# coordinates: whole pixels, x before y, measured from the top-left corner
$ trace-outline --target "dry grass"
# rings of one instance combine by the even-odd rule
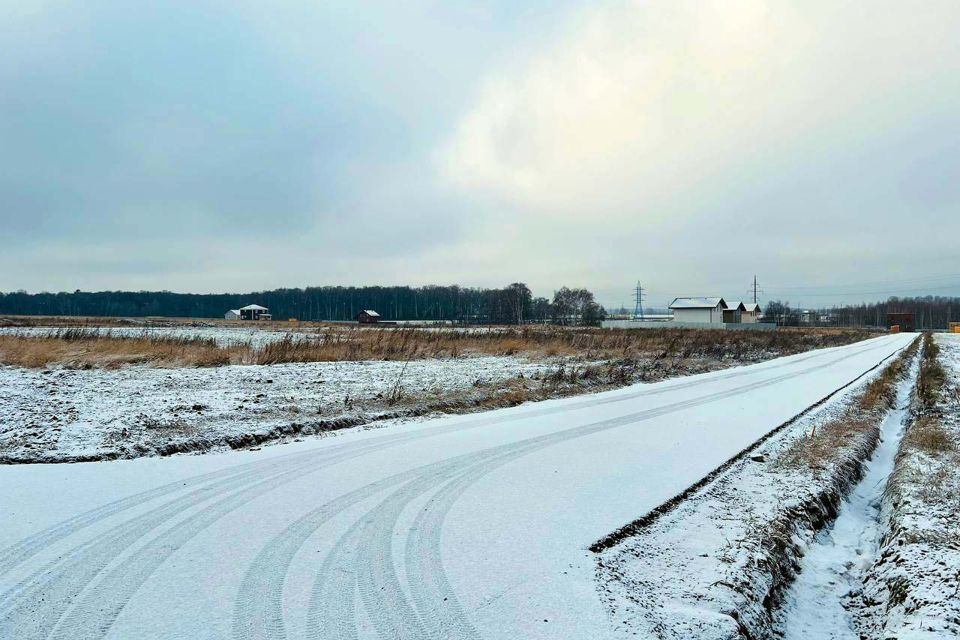
[[[917,394],[924,409],[932,409],[936,406],[939,394],[946,380],[946,374],[939,361],[939,347],[933,338],[931,333],[925,333],[924,338],[924,354],[917,389]]]
[[[9,365],[33,368],[55,365],[76,369],[113,368],[134,364],[148,364],[158,366],[180,367],[184,366],[199,367],[219,366],[230,363],[233,349],[219,347],[212,339],[192,337],[176,337],[149,335],[124,336],[112,334],[108,331],[72,328],[62,330],[48,336],[0,335],[0,363]]]
[[[831,421],[819,428],[815,434],[798,439],[782,454],[779,462],[788,467],[807,467],[817,469],[826,468],[828,464],[837,459],[839,455],[854,438],[877,426],[878,421],[870,417],[859,417],[848,415],[841,419]]]
[[[904,447],[917,449],[929,455],[939,455],[957,450],[957,445],[937,416],[924,415],[917,418],[904,438]]]
[[[586,360],[623,360],[655,358],[688,359],[703,358],[741,360],[745,358],[792,354],[815,348],[848,344],[873,335],[865,332],[828,330],[760,332],[706,331],[675,329],[645,330],[607,330],[588,328],[576,329],[533,326],[516,328],[499,327],[484,331],[449,329],[433,331],[413,328],[376,328],[366,329],[320,328],[308,338],[291,337],[263,348],[253,355],[253,363],[359,360],[400,360],[453,357],[468,355],[523,356],[536,359],[568,355]]]
[[[947,454],[958,452],[958,444],[945,424],[941,406],[939,406],[940,393],[946,382],[946,373],[939,360],[940,349],[930,333],[924,335],[924,353],[917,386],[917,394],[920,406],[905,437],[903,446],[905,450],[914,449],[930,456],[941,457]]]
[[[905,375],[905,369],[916,352],[918,345],[915,341],[910,349],[891,363],[880,375],[868,384],[859,400],[860,409],[864,411],[873,411],[879,409],[889,409],[894,406],[896,399],[896,390],[897,382]]]
[[[789,467],[806,467],[821,469],[837,459],[857,437],[871,430],[877,430],[885,414],[895,403],[897,386],[919,347],[919,341],[915,341],[912,345],[892,362],[873,380],[868,384],[860,395],[842,415],[817,428],[815,432],[794,441],[781,456],[780,463]]]
[[[574,329],[538,326],[481,330],[401,328],[362,328],[319,325],[257,348],[247,345],[220,347],[211,338],[173,337],[145,333],[132,336],[111,334],[109,330],[66,328],[48,336],[0,335],[0,363],[28,367],[53,365],[77,368],[117,367],[126,364],[150,364],[156,366],[217,366],[227,364],[269,364],[337,361],[384,360],[411,360],[479,355],[507,356],[518,355],[533,359],[561,357],[587,362],[604,360],[616,364],[618,371],[609,373],[627,377],[643,367],[655,366],[659,370],[698,360],[727,361],[754,361],[818,348],[848,344],[873,335],[859,330],[789,330],[772,332],[687,330],[683,329],[631,330]]]

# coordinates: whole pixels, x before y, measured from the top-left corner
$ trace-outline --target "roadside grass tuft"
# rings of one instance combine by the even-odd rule
[[[939,420],[937,416],[923,415],[916,419],[904,438],[904,446],[918,449],[929,455],[936,455],[957,451],[957,445]]]
[[[940,350],[931,333],[925,333],[924,338],[924,351],[917,391],[918,396],[922,405],[925,409],[931,410],[935,408],[939,394],[944,385],[946,378],[946,374],[938,358]]]
[[[816,469],[824,469],[843,452],[852,438],[869,430],[878,428],[886,412],[894,405],[897,385],[904,375],[919,346],[919,340],[915,340],[912,345],[891,362],[880,374],[867,384],[861,394],[842,415],[816,427],[815,431],[794,441],[778,458],[777,463],[791,468],[808,467]]]

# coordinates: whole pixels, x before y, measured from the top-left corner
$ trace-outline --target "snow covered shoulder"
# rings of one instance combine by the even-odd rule
[[[811,627],[803,612],[813,607],[821,618],[836,614],[840,626],[851,627],[840,608],[837,587],[823,588],[817,580],[799,594],[790,592],[805,553],[817,545],[817,534],[837,517],[844,500],[863,475],[879,442],[897,432],[902,417],[893,408],[907,400],[916,374],[916,340],[911,348],[888,360],[811,411],[790,422],[670,510],[639,521],[625,538],[599,552],[597,577],[617,631],[623,635],[676,640],[734,640],[753,639],[843,637],[826,633],[823,626]],[[835,585],[841,577],[833,574],[828,583]],[[804,577],[817,578],[813,567]],[[789,635],[799,626],[799,635]]]
[[[960,636],[960,454],[960,334],[940,334],[927,341],[918,389],[908,430],[902,444],[888,490],[884,495],[882,519],[884,527],[881,546],[868,572],[862,591],[852,594],[851,601],[859,610],[857,620],[861,632],[868,637],[931,640]]]

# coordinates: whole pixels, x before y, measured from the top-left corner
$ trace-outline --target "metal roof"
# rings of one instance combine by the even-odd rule
[[[380,315],[379,313],[373,310],[364,310],[360,313],[364,313],[372,317],[379,317]]]
[[[679,297],[674,299],[669,308],[674,309],[714,308],[719,305],[726,306],[722,297]]]
[[[266,311],[269,310],[265,307],[254,304],[250,304],[241,308],[241,310],[259,310]]]
[[[759,304],[755,303],[745,303],[744,306],[746,311],[756,312],[760,312],[760,308]]]
[[[746,310],[744,303],[740,301],[733,301],[735,302],[725,303],[727,309],[731,310],[741,308],[741,307]]]

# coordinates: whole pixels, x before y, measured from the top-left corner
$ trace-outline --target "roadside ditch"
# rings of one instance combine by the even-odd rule
[[[665,506],[593,546],[598,555],[598,581],[616,630],[625,634],[667,639],[730,640],[765,640],[783,637],[783,611],[790,598],[789,589],[804,567],[804,558],[817,544],[817,537],[845,511],[844,502],[881,457],[893,458],[898,409],[910,395],[916,377],[919,340],[883,367],[785,426]]]

